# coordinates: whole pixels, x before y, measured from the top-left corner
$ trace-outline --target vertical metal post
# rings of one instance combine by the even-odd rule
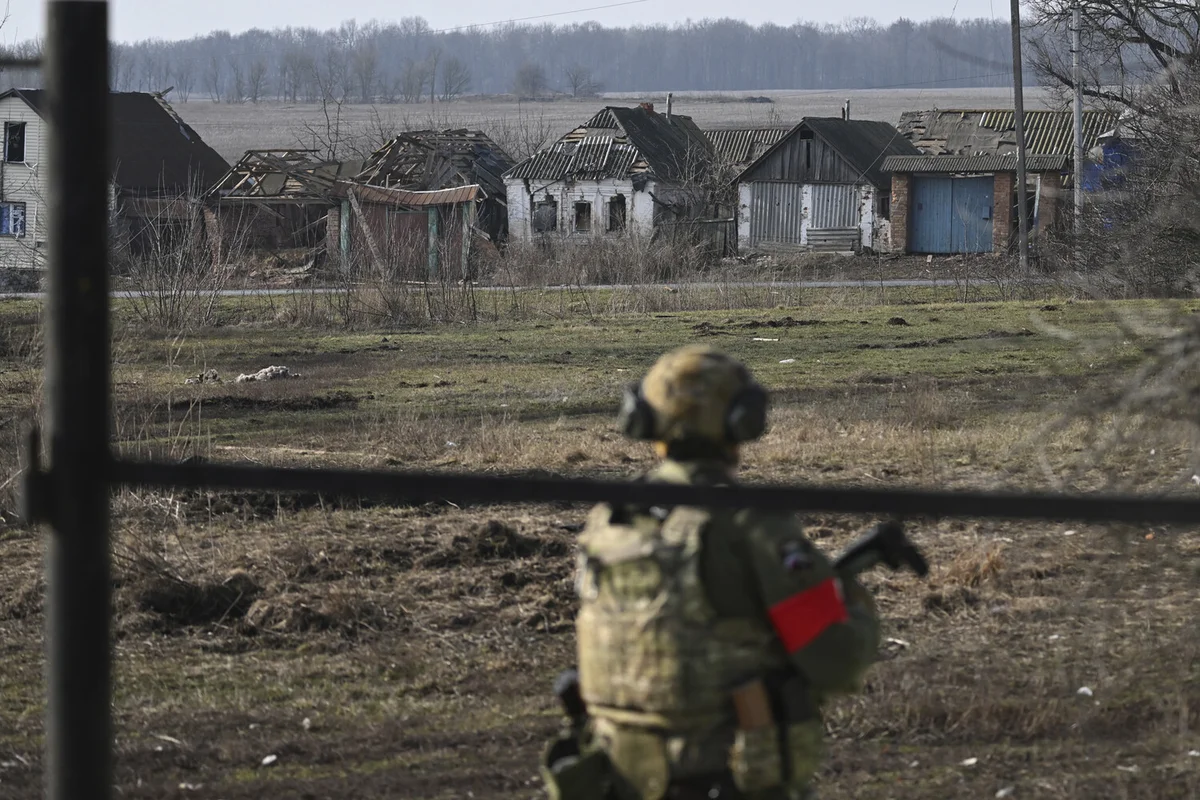
[[[1081,39],[1081,6],[1076,0],[1072,12],[1072,32],[1073,100],[1074,134],[1073,178],[1074,198],[1074,234],[1076,238],[1076,253],[1079,248],[1078,239],[1082,233],[1083,197],[1083,165],[1084,157],[1082,127]]]
[[[434,280],[438,274],[439,258],[438,247],[439,237],[438,214],[438,206],[430,206],[427,211],[428,231],[427,270],[429,279]]]
[[[48,1],[44,72],[47,95],[49,284],[46,362],[49,468],[45,483],[50,534],[47,546],[47,706],[45,782],[49,800],[87,797],[106,800],[112,796],[112,773],[109,510],[110,350],[108,307],[108,186],[109,170],[108,3],[103,0],[52,0]]]
[[[476,214],[476,210],[474,202],[463,203],[462,210],[461,264],[462,274],[464,282],[468,281],[470,272],[470,255],[472,240],[472,232]]]
[[[1017,190],[1019,225],[1019,259],[1022,272],[1028,272],[1028,253],[1029,237],[1028,214],[1026,191],[1026,145],[1024,132],[1023,81],[1023,63],[1021,53],[1021,33],[1019,8],[1020,0],[1011,0],[1011,19],[1015,124],[1015,131],[1017,142]]]

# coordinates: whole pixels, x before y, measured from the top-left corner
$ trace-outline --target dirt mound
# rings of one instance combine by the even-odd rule
[[[156,615],[163,624],[173,627],[201,625],[209,623],[239,619],[245,615],[262,591],[261,587],[246,572],[238,570],[218,583],[195,583],[163,573],[156,574],[132,587],[133,607],[138,611]]]
[[[252,630],[294,634],[315,632],[334,631],[346,637],[354,637],[364,633],[375,633],[389,624],[388,613],[357,594],[349,592],[332,592],[320,598],[298,593],[287,593],[255,601],[245,614],[245,622]]]
[[[339,408],[357,408],[361,398],[345,390],[337,390],[321,395],[312,395],[293,397],[262,398],[231,394],[202,398],[176,400],[170,405],[170,409],[176,412],[188,410],[193,404],[199,404],[207,410],[252,411],[298,411],[327,410]]]
[[[809,326],[825,324],[822,320],[798,320],[788,316],[781,319],[773,320],[753,320],[739,325],[738,327],[745,329],[770,328],[788,328],[802,326]]]
[[[511,527],[495,520],[489,520],[486,524],[480,525],[468,535],[455,536],[450,543],[421,560],[420,566],[427,568],[441,568],[526,558],[534,556],[552,557],[564,555],[568,550],[562,542],[523,535]]]

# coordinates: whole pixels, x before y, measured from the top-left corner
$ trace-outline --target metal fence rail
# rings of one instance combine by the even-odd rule
[[[107,211],[109,124],[108,95],[108,4],[103,0],[48,0],[44,66],[49,103],[49,280],[46,383],[48,467],[39,464],[37,434],[31,437],[22,508],[29,523],[49,523],[47,566],[47,643],[46,794],[53,800],[84,797],[106,800],[112,796],[111,652],[110,648],[111,578],[108,531],[110,495],[115,487],[295,490],[409,501],[452,500],[497,503],[566,501],[579,502],[616,501],[633,503],[928,516],[955,516],[1200,524],[1200,500],[1158,497],[931,491],[801,486],[688,487],[577,479],[323,469],[294,469],[224,464],[163,464],[114,459],[109,445],[110,389]]]

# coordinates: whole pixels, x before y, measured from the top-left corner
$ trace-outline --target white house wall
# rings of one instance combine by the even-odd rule
[[[46,169],[47,135],[46,126],[40,116],[22,100],[14,96],[0,100],[0,122],[27,122],[25,163],[0,162],[0,201],[26,203],[25,237],[0,236],[0,267],[5,268],[42,266],[45,258],[45,220],[44,187],[47,176]],[[0,139],[0,158],[3,158],[3,141]]]
[[[630,180],[607,179],[598,181],[555,182],[551,183],[520,179],[507,179],[505,183],[508,212],[509,238],[514,241],[530,241],[534,236],[532,228],[534,203],[550,195],[558,204],[557,235],[566,238],[584,239],[596,236],[615,236],[620,234],[608,233],[609,213],[609,201],[620,194],[626,198],[626,233],[648,235],[654,230],[653,201],[649,194],[654,190],[654,183],[649,184],[641,191],[635,191]],[[592,232],[588,234],[574,234],[574,207],[576,202],[589,202],[592,206]]]
[[[751,183],[738,183],[738,198],[736,218],[737,222],[737,233],[738,249],[740,253],[749,252],[751,248],[751,204],[753,192]]]

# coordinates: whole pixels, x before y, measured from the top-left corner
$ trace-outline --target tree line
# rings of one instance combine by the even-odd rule
[[[111,85],[118,91],[161,91],[173,85],[172,101],[199,99],[235,103],[271,100],[298,103],[326,100],[379,103],[448,100],[466,94],[514,94],[525,97],[586,96],[605,91],[728,91],[980,86],[1009,84],[1010,33],[1006,21],[937,19],[918,23],[904,18],[886,25],[862,16],[837,24],[753,25],[729,19],[634,27],[605,27],[595,23],[523,25],[436,31],[421,17],[407,17],[393,24],[347,22],[332,30],[287,27],[270,31],[257,29],[236,35],[220,31],[182,41],[149,40],[113,46],[111,57]],[[37,73],[9,72],[7,85],[36,86]],[[18,55],[35,55],[40,44],[30,41],[8,49]]]

